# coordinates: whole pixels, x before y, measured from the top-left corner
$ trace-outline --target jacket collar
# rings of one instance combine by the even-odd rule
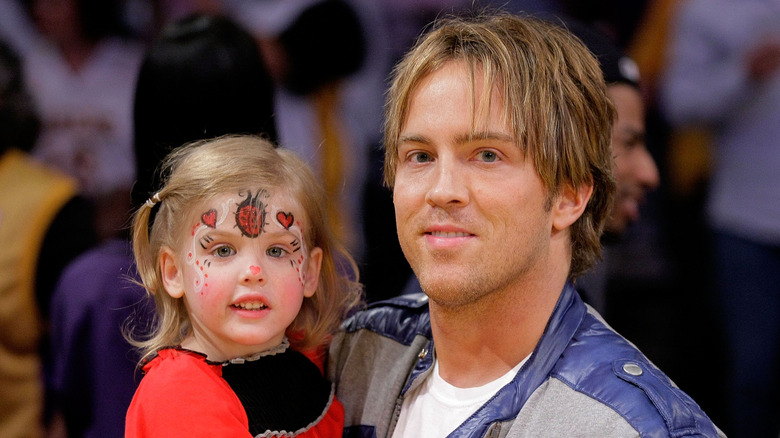
[[[497,392],[494,397],[479,409],[451,434],[449,438],[460,437],[483,437],[492,423],[514,419],[531,395],[548,377],[558,359],[564,351],[580,325],[587,311],[586,307],[572,284],[568,282],[564,287],[540,340],[529,358],[512,381]],[[434,344],[432,340],[427,348],[430,352],[417,363],[404,390],[404,394],[418,378],[426,375],[433,365],[434,355]]]

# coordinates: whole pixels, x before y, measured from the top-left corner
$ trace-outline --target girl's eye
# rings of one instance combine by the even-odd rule
[[[498,158],[498,154],[496,152],[489,150],[483,150],[478,153],[478,157],[484,162],[494,162],[499,159]]]
[[[283,256],[287,253],[287,251],[279,247],[272,247],[266,250],[266,252],[270,257],[279,258]]]
[[[214,255],[218,257],[223,258],[229,257],[235,254],[235,250],[232,247],[225,245],[224,246],[220,246],[214,249],[213,251]]]

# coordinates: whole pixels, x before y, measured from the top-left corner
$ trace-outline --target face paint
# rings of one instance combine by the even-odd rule
[[[305,284],[306,276],[303,267],[305,260],[306,251],[303,236],[303,232],[300,221],[296,220],[291,212],[286,212],[274,205],[270,206],[272,211],[277,211],[275,216],[277,221],[276,225],[297,235],[297,239],[289,243],[294,248],[292,252],[297,253],[297,257],[290,261],[292,268],[296,270],[301,284]]]
[[[217,215],[217,211],[215,209],[211,209],[201,215],[201,219],[202,223],[212,229],[216,228]]]
[[[266,211],[264,203],[260,199],[261,197],[266,198],[269,196],[267,191],[260,189],[253,198],[251,191],[248,191],[246,199],[239,204],[235,214],[236,225],[244,236],[253,238],[259,236],[262,231],[265,224]]]
[[[277,211],[276,218],[280,225],[285,229],[289,229],[291,225],[292,225],[294,221],[294,217],[292,213],[288,213],[281,211]]]
[[[186,263],[199,267],[196,271],[197,275],[193,282],[194,290],[199,293],[203,292],[203,288],[207,286],[206,280],[208,276],[204,267],[210,266],[208,259],[204,257],[203,261],[196,260],[196,245],[200,245],[204,249],[213,239],[208,236],[198,237],[210,229],[214,229],[222,223],[227,218],[230,205],[235,201],[231,198],[222,204],[221,208],[222,212],[220,215],[213,207],[201,215],[201,221],[193,226],[191,250],[187,253]]]
[[[311,260],[305,244],[304,227],[305,213],[297,201],[286,192],[270,195],[268,191],[252,188],[251,192],[244,190],[217,195],[191,214],[197,225],[184,244],[184,252],[178,256],[186,259],[182,271],[184,294],[193,333],[188,348],[229,358],[255,353],[279,344],[291,323],[295,320],[305,299],[315,293],[307,282],[306,276]]]

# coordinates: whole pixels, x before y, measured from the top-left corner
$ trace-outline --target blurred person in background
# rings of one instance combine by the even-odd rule
[[[631,224],[640,219],[640,209],[647,193],[657,188],[660,181],[659,171],[654,160],[646,146],[645,109],[640,83],[639,71],[635,62],[620,50],[610,38],[596,29],[576,21],[569,21],[566,27],[583,41],[598,60],[607,86],[607,92],[615,107],[617,115],[612,134],[612,146],[615,162],[616,196],[602,239],[604,245],[601,262],[576,281],[577,288],[584,296],[584,300],[605,316],[607,305],[607,285],[611,260],[611,246],[618,242]]]
[[[143,45],[129,37],[123,21],[123,0],[1,0],[5,3],[16,1],[16,5],[0,5],[3,13],[0,19],[0,37],[6,40],[22,58],[25,78],[40,115],[42,131],[31,152],[37,160],[60,169],[77,180],[79,192],[94,202],[96,207],[98,232],[101,237],[109,237],[122,227],[129,204],[128,193],[134,178],[132,146],[132,100],[136,77],[143,52]]]
[[[76,181],[58,171],[35,162],[28,154],[37,137],[39,123],[33,102],[26,90],[19,59],[7,45],[0,43],[0,237],[4,244],[0,256],[0,366],[0,437],[43,437],[45,417],[44,375],[41,351],[46,338],[50,296],[61,271],[70,260],[96,243],[90,204],[78,196]]]
[[[385,31],[378,7],[372,0],[225,0],[225,12],[246,28],[257,38],[276,85],[275,94],[275,114],[280,144],[295,151],[311,165],[323,182],[329,197],[328,217],[337,233],[358,261],[362,262],[366,253],[363,226],[368,220],[361,200],[368,173],[370,151],[378,146],[381,133],[383,96],[386,76],[390,68],[388,51],[383,47]]]
[[[706,208],[707,222],[712,232],[715,262],[715,287],[729,360],[726,393],[729,418],[724,430],[734,437],[777,437],[780,432],[780,313],[780,178],[777,172],[780,164],[780,2],[773,0],[689,0],[680,4],[672,30],[668,60],[661,87],[661,102],[666,118],[676,127],[705,127],[712,135],[712,164]]]

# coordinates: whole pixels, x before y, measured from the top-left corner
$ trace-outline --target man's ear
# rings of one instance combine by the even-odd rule
[[[584,184],[578,187],[574,187],[567,183],[556,198],[552,207],[552,221],[553,229],[559,231],[563,230],[571,226],[583,213],[592,194],[593,186],[589,184]]]
[[[159,261],[161,270],[163,286],[168,294],[174,298],[181,298],[184,294],[184,285],[183,272],[173,251],[169,248],[163,248]]]
[[[306,274],[304,286],[304,297],[312,297],[315,293],[319,283],[319,277],[323,255],[322,248],[316,247],[309,252],[309,258],[306,270]]]

